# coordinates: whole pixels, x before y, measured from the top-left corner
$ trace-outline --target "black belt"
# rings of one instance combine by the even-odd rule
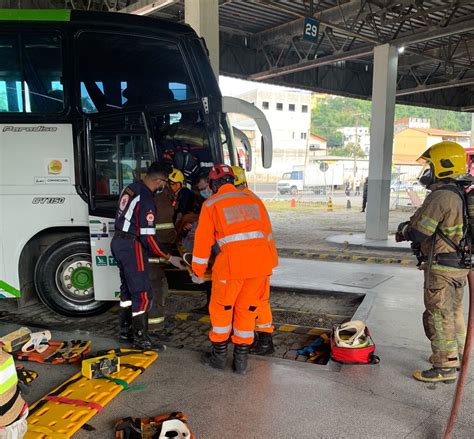
[[[117,229],[114,233],[114,237],[120,238],[121,239],[132,240],[136,240],[136,236],[132,234],[128,233],[118,230]]]

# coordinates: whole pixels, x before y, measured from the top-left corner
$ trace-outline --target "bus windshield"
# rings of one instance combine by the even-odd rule
[[[78,39],[78,71],[79,75],[81,108],[84,113],[94,113],[143,105],[169,102],[190,100],[196,97],[196,92],[178,44],[150,37],[107,33],[89,32],[83,32]]]

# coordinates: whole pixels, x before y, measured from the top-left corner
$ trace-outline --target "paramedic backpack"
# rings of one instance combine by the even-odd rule
[[[334,326],[330,339],[331,357],[332,360],[343,364],[375,364],[379,363],[380,359],[375,353],[375,345],[369,331],[364,322],[356,320]]]

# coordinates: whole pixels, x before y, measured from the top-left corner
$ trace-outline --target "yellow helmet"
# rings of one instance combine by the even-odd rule
[[[445,141],[436,144],[427,149],[421,156],[420,159],[424,159],[432,165],[434,172],[434,177],[439,179],[450,178],[454,178],[467,174],[466,150],[456,142]]]
[[[234,185],[237,187],[247,183],[245,172],[243,168],[239,166],[232,166],[232,169],[235,175]]]
[[[181,183],[183,186],[185,179],[184,175],[179,169],[173,168],[172,172],[170,173],[168,177],[169,181],[171,184],[176,183]]]

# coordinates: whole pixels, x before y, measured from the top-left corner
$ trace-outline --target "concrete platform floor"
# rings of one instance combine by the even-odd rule
[[[402,251],[411,252],[410,243],[405,241],[398,243],[395,240],[394,235],[389,235],[388,240],[371,240],[366,238],[365,233],[352,233],[350,234],[345,234],[331,235],[326,238],[328,242],[349,247],[362,247],[362,248],[392,251]]]
[[[429,345],[424,336],[421,319],[423,309],[421,273],[412,268],[379,265],[283,259],[272,280],[274,284],[341,291],[341,286],[333,283],[351,274],[373,273],[392,277],[371,289],[344,287],[345,291],[366,292],[368,300],[361,307],[357,317],[365,318],[372,332],[382,362],[374,366],[321,366],[275,359],[251,358],[248,376],[236,376],[231,370],[215,371],[200,364],[198,352],[169,348],[134,384],[145,384],[145,390],[122,393],[89,422],[97,431],[77,433],[76,438],[111,437],[114,420],[127,416],[151,416],[170,411],[180,410],[186,413],[194,433],[199,439],[296,438],[440,438],[449,411],[454,385],[427,385],[414,381],[410,375],[414,369],[428,367]],[[41,374],[25,397],[31,403],[78,370],[78,366],[50,366],[23,363]],[[474,438],[474,385],[471,374],[467,385],[463,406],[453,438]],[[93,337],[94,349],[117,346],[115,341],[105,337]],[[55,333],[57,339],[82,337],[80,332]],[[15,329],[15,325],[1,325],[1,333]]]

